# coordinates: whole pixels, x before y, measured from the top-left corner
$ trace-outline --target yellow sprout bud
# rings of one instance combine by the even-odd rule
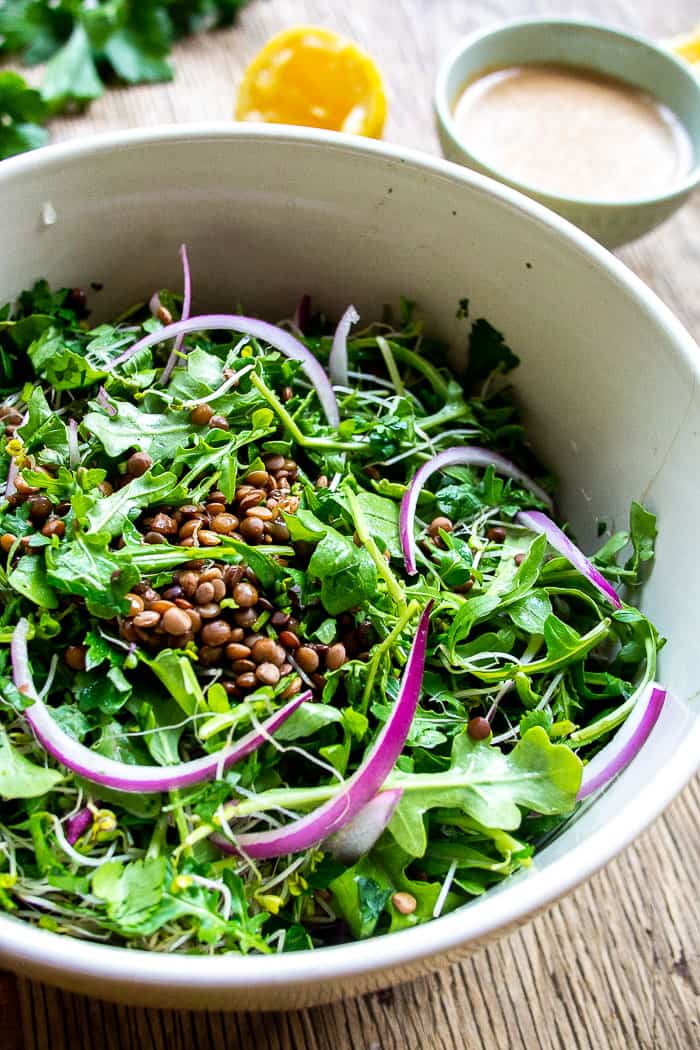
[[[189,888],[193,882],[191,875],[181,874],[176,876],[173,880],[171,887],[172,892],[176,893]]]

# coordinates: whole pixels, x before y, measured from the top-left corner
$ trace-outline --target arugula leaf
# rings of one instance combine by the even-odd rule
[[[95,370],[83,354],[77,341],[68,339],[63,332],[54,327],[50,327],[42,332],[38,339],[30,344],[27,351],[29,357],[36,372],[57,390],[65,390],[78,389],[93,384],[105,376],[107,372]]]
[[[552,613],[552,603],[546,591],[542,589],[535,589],[509,606],[507,610],[508,616],[516,626],[530,634],[543,634],[545,622]]]
[[[175,503],[184,502],[187,498],[187,489],[178,485],[175,475],[169,472],[157,474],[150,470],[141,476],[133,479],[126,485],[105,498],[97,499],[86,515],[86,520],[91,531],[98,533],[107,532],[113,537],[121,536],[127,519],[133,519],[142,508],[161,502]]]
[[[544,814],[565,813],[573,810],[583,768],[580,760],[567,746],[551,744],[545,729],[536,725],[524,735],[508,755],[488,743],[472,741],[465,732],[454,738],[450,769],[443,773],[417,774],[392,774],[392,786],[404,788],[404,794],[391,819],[389,830],[401,847],[412,856],[422,856],[428,844],[422,815],[434,807],[455,807],[485,826],[495,826],[505,830],[516,830],[521,824],[521,806]]]
[[[46,548],[47,581],[59,592],[85,597],[88,610],[97,617],[109,619],[125,611],[124,595],[128,593],[141,576],[136,567],[122,559],[117,560],[107,547],[108,535],[100,534],[96,536],[83,536],[56,549]]]
[[[337,708],[324,704],[307,702],[302,704],[275,733],[275,740],[286,742],[314,735],[318,731],[328,725],[342,721],[342,714]]]
[[[169,693],[189,717],[198,710],[206,710],[206,701],[189,657],[167,648],[156,655],[153,659],[139,652],[140,661],[146,664],[167,689]]]
[[[8,577],[8,581],[13,588],[41,608],[54,609],[58,606],[58,599],[55,592],[48,582],[45,563],[42,559],[33,555],[22,556]]]
[[[402,557],[402,551],[399,534],[399,504],[394,501],[373,493],[361,489],[356,498],[371,536],[379,545],[381,550],[388,550],[392,557]],[[339,503],[347,513],[347,504],[342,492],[333,495],[334,502]]]
[[[497,609],[503,609],[517,602],[530,592],[539,575],[546,551],[546,537],[540,535],[533,540],[524,559],[517,568],[508,544],[504,544],[498,569],[493,581],[485,592],[466,601],[460,608],[455,616],[448,635],[449,648],[454,652],[455,646],[464,638],[468,637],[472,627]]]
[[[12,745],[5,729],[0,726],[0,799],[26,799],[39,797],[47,793],[64,778],[59,771],[35,765]]]
[[[98,438],[108,456],[118,458],[129,449],[136,448],[149,454],[154,462],[172,459],[178,449],[189,444],[192,434],[192,428],[186,413],[146,413],[130,402],[120,401],[114,403],[118,413],[112,417],[101,411],[91,411],[86,414],[83,421],[84,428]]]
[[[441,539],[444,546],[444,551],[438,548],[436,552],[439,574],[445,586],[452,589],[466,583],[471,579],[473,562],[473,555],[468,543],[441,529]]]
[[[31,390],[31,394],[26,399],[28,420],[24,425],[18,428],[17,433],[22,439],[28,452],[41,445],[59,451],[63,451],[67,454],[67,434],[65,425],[53,411],[48,403],[41,387],[37,386]]]
[[[545,620],[543,631],[544,638],[547,649],[547,655],[550,660],[561,660],[577,654],[582,640],[580,634],[553,614]]]
[[[48,142],[48,133],[43,126],[48,116],[48,110],[38,91],[30,88],[23,78],[14,72],[2,71],[0,75],[0,160],[43,146]]]
[[[654,556],[655,541],[658,534],[655,515],[645,509],[640,503],[632,501],[630,512],[630,537],[633,547],[633,557],[628,567],[637,575],[642,565],[652,560]]]

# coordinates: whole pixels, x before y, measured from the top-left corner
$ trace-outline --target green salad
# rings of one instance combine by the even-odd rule
[[[185,295],[162,290],[110,323],[90,324],[91,294],[38,284],[0,311],[0,417],[4,431],[0,512],[0,905],[8,914],[57,933],[152,951],[196,954],[297,951],[405,929],[455,910],[522,868],[586,797],[603,788],[641,748],[660,712],[666,693],[654,683],[660,637],[632,601],[654,558],[655,517],[633,502],[627,531],[611,533],[601,520],[599,550],[586,558],[555,518],[555,483],[529,447],[508,375],[519,361],[500,333],[459,303],[469,367],[457,376],[409,300],[369,325],[350,306],[336,326],[303,299],[294,318],[273,325],[238,313],[191,316],[190,272],[184,247]]]

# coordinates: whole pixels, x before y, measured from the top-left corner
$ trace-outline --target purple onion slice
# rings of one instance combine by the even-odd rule
[[[655,683],[651,683],[643,705],[641,717],[632,721],[633,715],[620,728],[608,745],[604,748],[584,767],[581,784],[576,801],[581,801],[604,786],[622,771],[639,753],[657,722],[667,697],[667,691]]]
[[[620,609],[622,604],[615,590],[582,552],[548,516],[539,511],[524,511],[517,514],[516,519],[517,523],[535,532],[545,535],[547,542],[611,602],[616,609]]]
[[[381,791],[359,811],[351,821],[328,838],[323,844],[323,848],[332,854],[338,861],[351,865],[372,848],[388,824],[403,794],[403,789],[390,789],[385,791]]]
[[[237,332],[262,340],[289,358],[300,362],[307,377],[314,387],[329,424],[334,427],[338,427],[339,415],[337,402],[329,380],[321,364],[314,356],[295,336],[269,323],[240,315],[226,314],[213,314],[192,317],[174,323],[147,335],[126,350],[109,364],[109,370],[113,369],[140,351],[179,335],[214,330]]]
[[[360,317],[354,306],[350,305],[341,317],[334,334],[328,365],[331,382],[336,385],[348,386],[348,365],[347,340],[351,326],[359,321]]]
[[[179,249],[183,272],[183,306],[180,320],[186,320],[190,317],[191,299],[191,274],[186,246],[183,242]],[[176,338],[172,351],[161,376],[161,383],[166,386],[177,362],[184,338],[182,331]]]
[[[86,747],[65,732],[52,717],[49,709],[36,693],[29,664],[27,645],[28,621],[22,618],[15,628],[11,644],[11,655],[14,684],[23,697],[33,703],[22,712],[41,745],[62,765],[93,783],[130,793],[155,793],[186,787],[216,778],[218,773],[241,761],[265,743],[275,731],[304,701],[312,699],[311,691],[303,692],[294,697],[265,721],[227,749],[170,767],[130,765],[102,756]]]
[[[534,494],[537,498],[551,507],[551,498],[539,485],[511,462],[498,454],[477,446],[456,446],[442,451],[424,464],[417,470],[403,498],[400,511],[400,538],[407,571],[411,576],[416,573],[416,548],[414,534],[414,524],[418,501],[421,492],[430,477],[437,471],[449,466],[464,465],[464,466],[493,467],[495,471],[516,481]]]
[[[236,837],[235,842],[220,834],[213,835],[210,840],[224,852],[235,855],[240,853],[253,859],[268,859],[303,851],[318,845],[348,825],[376,796],[395,764],[404,746],[415,712],[421,690],[432,602],[429,602],[422,615],[403,675],[397,699],[385,724],[355,773],[342,785],[334,796],[315,810],[285,826],[256,833],[246,833]]]

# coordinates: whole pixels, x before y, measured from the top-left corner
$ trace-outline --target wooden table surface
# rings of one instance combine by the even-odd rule
[[[321,1008],[286,1014],[197,1014],[124,1008],[92,1001],[7,975],[0,982],[0,1050],[166,1050],[219,1047],[259,1050],[542,1050],[689,1050],[700,1045],[700,927],[697,880],[700,869],[700,781],[695,780],[645,835],[579,890],[520,930],[458,966],[396,989]],[[322,24],[351,36],[376,56],[387,84],[390,109],[386,140],[438,153],[431,109],[432,85],[439,62],[460,35],[504,17],[535,13],[594,17],[660,38],[688,30],[700,16],[697,5],[687,0],[584,0],[350,0],[252,0],[235,28],[184,42],[175,54],[176,77],[174,83],[111,91],[85,115],[62,119],[53,125],[54,140],[144,124],[228,119],[235,86],[246,63],[271,34],[296,22]],[[700,335],[700,253],[698,239],[699,196],[661,229],[619,254],[652,287],[699,339]]]

